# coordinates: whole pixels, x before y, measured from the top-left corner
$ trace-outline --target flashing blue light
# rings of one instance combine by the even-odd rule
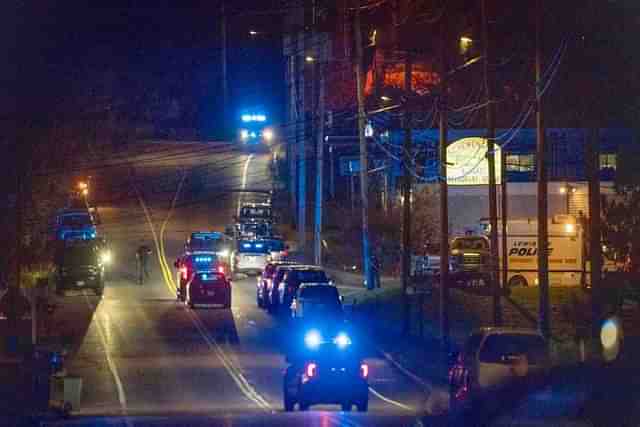
[[[241,246],[243,246],[243,248],[251,248],[251,244],[249,243],[245,243]]]
[[[319,331],[317,330],[313,329],[309,331],[308,331],[304,338],[305,344],[308,348],[313,349],[315,349],[319,347],[322,342],[322,338]]]
[[[256,132],[250,132],[250,136],[253,138],[256,138],[257,136]]]
[[[210,262],[212,261],[212,257],[196,257],[195,260],[196,263],[205,262]]]
[[[258,243],[254,245],[256,246],[254,247],[259,248],[263,248],[264,245],[262,243]]]
[[[243,114],[240,119],[244,122],[265,122],[266,120],[266,116],[262,114],[256,114],[252,115],[248,114]]]
[[[345,332],[341,332],[335,337],[334,341],[334,345],[335,344],[341,349],[343,349],[347,347],[352,343],[350,338]]]

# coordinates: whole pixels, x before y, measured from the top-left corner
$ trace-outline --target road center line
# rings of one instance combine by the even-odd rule
[[[248,172],[249,166],[251,161],[254,156],[253,154],[250,154],[247,158],[244,165],[242,179],[242,190],[246,190]],[[241,192],[238,202],[237,214],[240,215],[240,213],[241,203],[243,198],[243,194]]]

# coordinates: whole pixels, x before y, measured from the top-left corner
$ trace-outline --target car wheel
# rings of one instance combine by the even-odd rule
[[[351,402],[345,402],[341,404],[341,410],[344,412],[350,412],[352,408],[352,406]]]
[[[361,402],[357,404],[357,408],[358,412],[367,412],[368,410],[368,397]]]
[[[508,288],[521,287],[528,287],[528,283],[525,277],[520,275],[519,275],[512,277],[508,282]]]

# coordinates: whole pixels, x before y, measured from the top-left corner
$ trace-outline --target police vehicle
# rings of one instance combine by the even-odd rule
[[[350,411],[354,404],[360,412],[368,411],[368,389],[369,365],[364,361],[349,325],[340,319],[333,322],[324,320],[316,322],[304,321],[294,326],[293,348],[289,349],[286,356],[287,366],[283,381],[283,404],[285,411],[294,411],[296,404],[302,412],[315,404],[339,404],[343,411]]]
[[[275,131],[268,123],[268,119],[266,115],[262,113],[249,112],[251,113],[243,113],[240,118],[241,120],[241,124],[238,133],[238,138],[243,147],[250,149],[255,149],[264,148],[272,143],[275,138]]]

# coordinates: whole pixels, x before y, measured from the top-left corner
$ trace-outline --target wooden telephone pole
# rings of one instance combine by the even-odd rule
[[[484,74],[486,90],[487,104],[486,114],[487,126],[486,136],[487,140],[488,179],[489,193],[490,237],[491,250],[490,273],[490,278],[493,291],[493,324],[499,327],[502,323],[500,287],[498,271],[498,235],[497,212],[497,196],[495,150],[495,105],[493,101],[493,88],[494,80],[490,62],[491,60],[491,55],[489,32],[489,22],[487,6],[487,0],[482,0],[481,5],[482,10],[484,61]]]
[[[538,207],[538,213],[537,217],[538,227],[537,250],[539,290],[539,330],[547,340],[550,336],[549,294],[548,249],[548,188],[546,162],[547,152],[543,115],[542,84],[542,31],[543,19],[542,0],[536,0],[536,42],[535,59],[536,95],[537,161]]]

